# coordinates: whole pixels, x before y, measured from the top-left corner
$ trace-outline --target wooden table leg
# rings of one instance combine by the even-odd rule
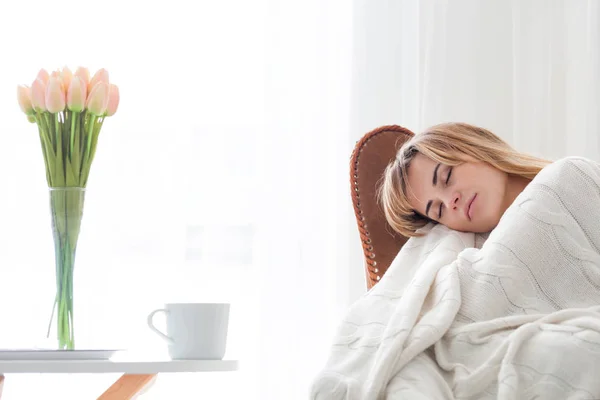
[[[4,383],[4,377],[1,373],[0,376],[0,399],[2,398],[2,394]]]
[[[156,378],[157,374],[124,374],[96,400],[130,400],[135,398],[143,389],[148,387]]]

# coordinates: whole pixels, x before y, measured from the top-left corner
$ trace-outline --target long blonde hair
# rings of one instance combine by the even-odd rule
[[[532,180],[541,169],[550,163],[549,161],[516,151],[503,140],[491,132],[483,128],[463,123],[445,123],[432,127],[408,140],[399,150],[394,160],[386,167],[378,193],[387,221],[395,231],[407,237],[422,236],[415,231],[433,221],[416,212],[409,203],[408,198],[407,178],[410,165],[416,154],[420,153],[438,163],[451,166],[457,166],[470,158],[478,161],[485,162],[503,172]]]

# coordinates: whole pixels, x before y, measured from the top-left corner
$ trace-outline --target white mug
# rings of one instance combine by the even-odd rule
[[[219,360],[223,358],[225,353],[228,328],[230,304],[224,303],[169,303],[163,308],[152,311],[148,316],[147,321],[150,328],[168,343],[169,356],[173,359],[194,359]],[[160,312],[166,313],[166,334],[156,328],[153,322],[153,316]]]

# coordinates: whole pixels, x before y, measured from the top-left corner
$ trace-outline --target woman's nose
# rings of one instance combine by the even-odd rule
[[[454,192],[450,194],[447,205],[449,209],[453,209],[454,210],[458,208],[461,197],[460,193],[458,192]]]

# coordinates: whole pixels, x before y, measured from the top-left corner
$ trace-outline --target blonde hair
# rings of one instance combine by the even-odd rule
[[[408,140],[398,151],[394,160],[386,167],[378,193],[387,221],[395,231],[407,237],[422,236],[415,231],[434,221],[416,212],[409,204],[407,190],[407,179],[409,166],[416,154],[421,154],[438,163],[451,166],[456,166],[470,159],[485,162],[503,172],[532,180],[541,169],[550,163],[549,161],[516,151],[503,140],[491,132],[483,128],[463,123],[445,123],[432,127]]]

